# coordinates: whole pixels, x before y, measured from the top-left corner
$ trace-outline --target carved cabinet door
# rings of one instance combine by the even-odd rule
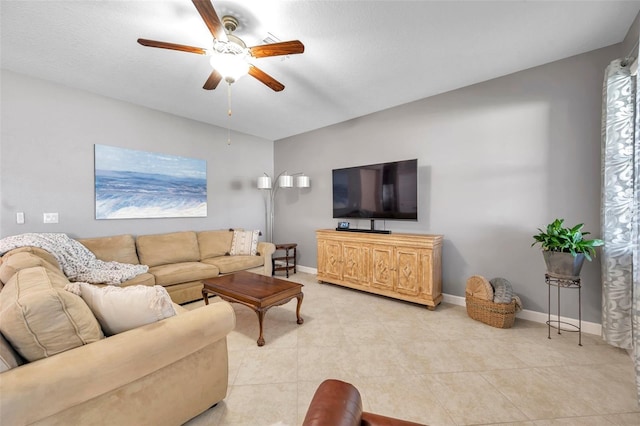
[[[393,263],[394,259],[394,250],[393,246],[387,246],[377,245],[372,247],[372,268],[373,270],[371,280],[371,285],[378,288],[392,290],[394,286],[394,267]]]
[[[343,242],[342,271],[342,277],[345,282],[364,287],[369,287],[370,267],[370,246],[359,242],[353,243]]]
[[[325,240],[323,246],[323,263],[322,268],[324,277],[338,279],[338,280],[342,279],[342,244],[339,242],[329,240]]]
[[[422,278],[424,285],[424,287],[421,292],[420,298],[425,300],[436,301],[439,303],[442,298],[441,264],[441,259],[440,252],[427,251],[425,250],[421,255],[421,260]]]
[[[343,263],[342,262],[343,270],[342,268],[343,278],[345,281],[357,284],[359,283],[360,257],[360,243],[350,244],[345,242],[343,245],[342,257]]]
[[[395,269],[396,277],[396,284],[395,289],[397,292],[405,295],[416,296],[420,293],[422,280],[420,266],[420,249],[398,247],[395,251],[396,255]]]

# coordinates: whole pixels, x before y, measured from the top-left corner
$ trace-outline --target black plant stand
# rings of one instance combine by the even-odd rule
[[[548,338],[551,339],[551,333],[550,331],[552,327],[558,329],[557,333],[561,335],[561,331],[574,332],[578,332],[579,340],[579,346],[582,346],[581,339],[581,281],[579,277],[558,277],[547,273],[545,276],[545,281],[548,286],[548,321],[546,322],[548,326]],[[578,290],[578,326],[561,320],[560,307],[560,288],[569,288]],[[551,287],[553,286],[557,287],[557,320],[551,320]],[[567,326],[571,328],[562,328],[562,325]]]

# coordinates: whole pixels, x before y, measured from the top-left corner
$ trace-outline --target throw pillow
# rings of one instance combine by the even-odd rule
[[[81,239],[77,240],[95,254],[97,259],[109,262],[112,261],[129,264],[140,264],[137,254],[135,239],[132,235],[128,234],[113,236]]]
[[[61,273],[61,270],[57,264],[52,264],[40,257],[27,252],[18,252],[8,257],[0,266],[0,281],[5,283],[9,281],[12,276],[19,270],[34,267],[41,266],[54,272]]]
[[[259,230],[249,231],[242,231],[234,230],[231,248],[230,255],[251,255],[253,256],[257,254],[257,250],[258,240],[260,232]]]
[[[55,273],[41,266],[21,269],[8,281],[0,294],[0,331],[15,350],[27,361],[34,361],[99,340],[104,337],[98,322],[85,302],[78,296],[65,291],[63,287],[68,281],[59,273]]]
[[[511,283],[507,280],[499,277],[489,280],[494,290],[493,303],[511,303],[514,294]]]
[[[201,231],[197,233],[197,237],[200,254],[201,259],[207,259],[222,256],[228,254],[233,240],[233,230],[214,230],[212,231]]]
[[[494,296],[493,288],[489,281],[485,277],[478,275],[474,275],[467,279],[465,292],[471,296],[478,299],[492,301]]]
[[[165,288],[161,286],[153,286],[137,285],[124,287],[114,286],[99,287],[88,283],[71,283],[64,288],[73,293],[80,295],[87,304],[97,319],[106,335],[112,335],[158,321],[176,315],[171,299]]]

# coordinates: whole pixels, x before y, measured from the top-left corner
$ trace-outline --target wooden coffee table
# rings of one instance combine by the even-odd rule
[[[300,315],[300,310],[303,298],[302,284],[295,283],[272,277],[243,271],[203,280],[204,285],[202,293],[205,302],[208,306],[208,294],[214,294],[229,302],[240,303],[254,310],[258,316],[260,333],[257,342],[257,346],[263,346],[265,342],[263,335],[263,321],[267,310],[274,306],[283,305],[295,297],[297,301],[296,315],[298,324],[302,324],[304,320]]]

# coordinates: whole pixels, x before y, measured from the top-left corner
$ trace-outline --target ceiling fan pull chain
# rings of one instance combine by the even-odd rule
[[[229,81],[228,86],[228,138],[227,145],[231,145],[231,137],[230,133],[231,121],[232,112],[231,105],[231,84]]]

